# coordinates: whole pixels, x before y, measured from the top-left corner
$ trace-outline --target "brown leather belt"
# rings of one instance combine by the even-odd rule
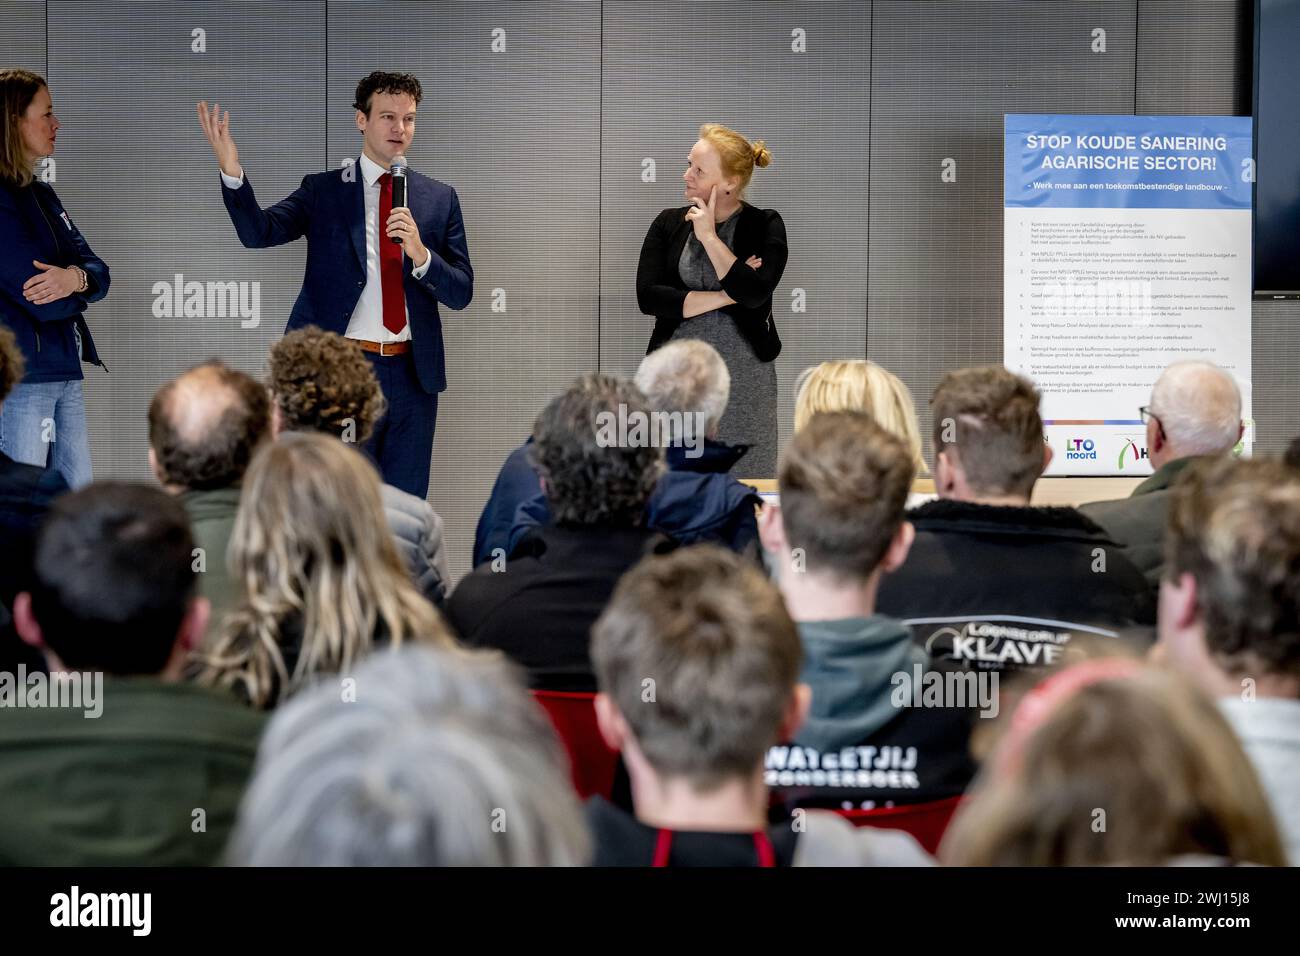
[[[403,354],[409,351],[411,347],[410,341],[406,340],[397,342],[381,343],[367,340],[353,339],[364,351],[378,354],[382,356],[394,356]]]

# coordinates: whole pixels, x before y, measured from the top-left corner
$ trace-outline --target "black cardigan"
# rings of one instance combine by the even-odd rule
[[[736,262],[721,280],[722,289],[737,303],[722,310],[731,316],[761,362],[773,361],[783,347],[772,317],[772,297],[787,264],[788,250],[784,223],[779,213],[743,203],[733,239]],[[689,290],[681,280],[678,261],[693,227],[685,218],[689,206],[663,210],[655,219],[644,240],[639,259],[636,286],[638,305],[643,313],[657,317],[647,352],[652,352],[667,342],[683,321],[683,303]],[[753,254],[764,260],[761,269],[753,270],[744,261]]]

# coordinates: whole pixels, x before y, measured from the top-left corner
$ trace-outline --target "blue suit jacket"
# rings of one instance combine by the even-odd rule
[[[222,185],[223,199],[242,245],[251,249],[285,244],[305,236],[309,242],[303,286],[294,305],[286,331],[312,324],[343,335],[366,281],[363,179],[359,162],[348,167],[305,176],[300,187],[287,198],[264,210],[258,205],[248,174],[237,191]],[[458,197],[452,186],[408,170],[408,204],[423,241],[433,258],[423,279],[413,278],[410,258],[403,258],[404,288],[410,324],[415,367],[422,387],[430,394],[446,389],[444,350],[439,303],[459,311],[471,302],[473,276]]]

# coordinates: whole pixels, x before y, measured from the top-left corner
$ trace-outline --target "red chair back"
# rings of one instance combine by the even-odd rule
[[[934,854],[962,798],[956,797],[920,804],[880,808],[868,810],[855,809],[835,811],[855,825],[904,830],[914,836],[927,852]]]
[[[594,795],[611,798],[619,754],[608,748],[600,734],[596,719],[594,704],[595,693],[548,691],[533,690],[532,694],[548,715],[569,757],[572,779],[579,796],[585,799]]]

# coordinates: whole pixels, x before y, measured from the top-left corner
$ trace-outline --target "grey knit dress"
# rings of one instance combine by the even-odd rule
[[[712,345],[726,362],[731,378],[730,400],[720,424],[719,440],[725,443],[751,445],[750,451],[731,469],[736,476],[748,478],[775,478],[777,461],[777,379],[775,362],[760,362],[730,315],[719,309],[683,321],[670,340],[697,339]],[[721,283],[707,253],[692,231],[679,258],[679,274],[688,289],[700,291],[721,290]],[[729,249],[734,249],[734,234],[740,215],[738,211],[716,226],[717,235]]]

